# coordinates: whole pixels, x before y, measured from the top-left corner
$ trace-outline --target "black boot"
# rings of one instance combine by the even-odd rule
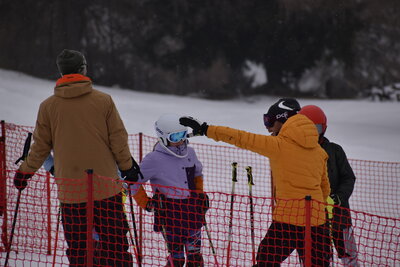
[[[167,259],[167,265],[166,263],[165,267],[183,267],[185,262],[185,259],[183,258],[181,259],[173,258],[169,256]],[[172,264],[171,262],[172,259]]]
[[[200,252],[198,253],[189,253],[187,262],[186,267],[203,267],[204,265],[204,261],[201,253]]]

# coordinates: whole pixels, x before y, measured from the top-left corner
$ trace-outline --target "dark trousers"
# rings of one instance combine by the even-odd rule
[[[185,262],[185,250],[187,255],[186,263],[186,267],[204,267],[203,257],[201,253],[201,229],[192,230],[177,228],[172,231],[167,231],[163,232],[163,237],[167,244],[169,254],[167,265],[165,266],[170,266],[179,267],[183,266]],[[172,266],[171,261],[174,261]]]
[[[334,243],[338,256],[341,260],[344,266],[359,266],[358,261],[358,257],[357,246],[355,242],[355,239],[352,226],[350,224],[347,228],[341,229],[338,225],[333,224],[333,239]]]
[[[94,201],[94,230],[98,233],[99,239],[96,243],[94,265],[101,266],[133,266],[133,262],[132,255],[128,252],[129,244],[126,235],[129,230],[129,226],[124,212],[122,200],[122,195],[121,193],[110,198],[98,201]],[[66,253],[71,266],[86,266],[86,250],[87,230],[86,203],[68,204],[61,204],[62,212],[62,222],[65,236],[68,246]]]
[[[304,262],[305,253],[304,246],[305,227],[302,227],[284,223],[273,222],[267,232],[264,238],[260,243],[257,255],[257,263],[255,266],[261,267],[266,266],[278,266],[296,249],[302,261]],[[311,227],[312,249],[311,254],[312,262],[312,266],[329,266],[330,253],[330,247],[329,228],[326,226]]]

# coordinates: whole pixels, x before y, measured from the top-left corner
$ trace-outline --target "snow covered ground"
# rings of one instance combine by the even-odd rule
[[[97,86],[94,80],[94,87],[112,96],[129,133],[135,133],[142,132],[148,135],[155,136],[153,124],[161,114],[169,112],[193,116],[210,124],[227,126],[261,134],[268,134],[263,125],[262,114],[279,98],[275,97],[261,96],[230,100],[218,101],[140,92],[135,91]],[[321,107],[325,112],[328,118],[328,124],[327,137],[343,146],[349,158],[355,159],[400,162],[400,102],[372,102],[366,99],[362,100],[332,100],[298,99],[301,105],[315,104]],[[55,81],[51,81],[35,78],[21,73],[0,69],[0,119],[11,123],[29,126],[34,126],[39,105],[42,101],[52,94]],[[205,137],[195,137],[191,142],[217,144],[216,142]]]

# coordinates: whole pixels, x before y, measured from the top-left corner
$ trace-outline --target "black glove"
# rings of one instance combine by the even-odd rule
[[[19,171],[17,171],[14,178],[14,184],[16,188],[20,191],[23,191],[27,186],[28,182],[27,181],[34,175],[31,173],[23,173]]]
[[[201,202],[202,208],[203,213],[205,214],[208,210],[210,206],[209,199],[208,195],[205,193],[199,193],[199,195],[198,195]]]
[[[201,122],[191,117],[181,117],[179,120],[179,121],[181,125],[189,127],[193,129],[193,135],[196,136],[201,136],[206,135],[208,127],[207,123],[205,122],[201,123]]]
[[[130,169],[126,170],[120,170],[121,174],[121,177],[125,180],[123,181],[133,182],[137,182],[139,178],[139,175],[143,180],[143,176],[141,172],[140,173],[140,168],[139,166],[133,158],[132,156],[132,166]]]
[[[49,171],[50,172],[53,177],[54,175],[54,166],[52,166]]]
[[[154,198],[150,198],[147,203],[146,206],[145,210],[148,212],[154,212],[154,211],[156,207],[157,202]]]
[[[338,195],[336,194],[331,194],[330,196],[333,200],[335,204],[336,205],[340,206],[341,205],[341,201]]]

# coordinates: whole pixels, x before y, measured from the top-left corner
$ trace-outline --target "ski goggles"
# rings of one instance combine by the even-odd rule
[[[170,142],[176,143],[182,140],[185,140],[187,136],[187,131],[182,131],[180,132],[170,133],[167,138]]]
[[[277,119],[276,120],[276,116],[273,116],[266,114],[263,115],[264,125],[269,128],[273,127],[273,126]]]

